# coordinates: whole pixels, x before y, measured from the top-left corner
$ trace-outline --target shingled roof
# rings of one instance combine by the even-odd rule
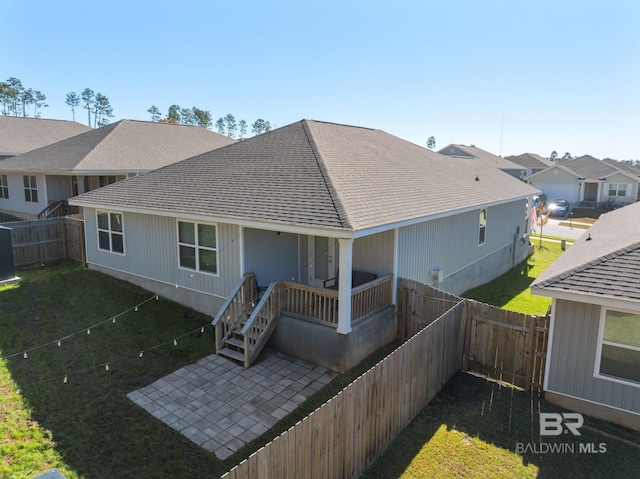
[[[117,122],[2,161],[0,167],[1,171],[33,171],[49,173],[58,173],[63,172],[79,174],[130,172],[147,172],[210,150],[236,142],[232,139],[197,126],[192,126],[129,120],[122,120]]]
[[[379,130],[307,120],[302,121],[88,193],[74,199],[73,204],[106,208],[128,208],[177,213],[205,215],[217,218],[247,219],[301,226],[360,230],[412,219],[454,212],[478,206],[505,202],[537,193],[536,189],[493,169],[489,171],[473,159],[453,162],[448,158]]]
[[[612,159],[606,158],[601,160],[608,165],[630,174],[634,176],[640,176],[640,168]]]
[[[525,170],[522,166],[513,162],[484,150],[475,146],[471,146],[451,144],[437,152],[441,154],[457,158],[475,158],[483,162],[487,166],[491,166],[503,170]]]
[[[92,130],[89,127],[76,122],[70,121],[37,118],[4,116],[0,116],[0,156],[11,156],[20,154]]]
[[[550,161],[544,158],[539,155],[531,153],[522,153],[524,154],[508,156],[505,159],[523,167],[530,168],[545,168],[553,166],[555,164]]]
[[[589,155],[585,155],[578,158],[570,160],[561,160],[558,165],[565,167],[586,180],[598,180],[623,170],[614,167],[596,158]]]
[[[640,203],[634,203],[601,216],[596,223],[571,246],[557,261],[532,283],[531,290],[547,291],[552,296],[556,293],[574,293],[584,295],[640,301]]]

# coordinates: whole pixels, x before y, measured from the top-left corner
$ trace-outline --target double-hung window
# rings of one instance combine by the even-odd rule
[[[606,309],[601,320],[595,371],[597,377],[608,378],[625,382],[631,382],[640,387],[640,313],[635,313]]]
[[[112,212],[98,211],[97,214],[98,243],[99,249],[116,253],[124,254],[124,240],[123,217],[121,213]]]
[[[481,209],[479,213],[479,224],[478,241],[478,245],[483,245],[486,240],[486,235],[487,213],[487,209]]]
[[[0,199],[9,199],[8,180],[7,175],[2,174],[1,176],[0,174]]]
[[[218,268],[217,231],[216,225],[212,224],[197,223],[178,221],[178,239],[179,261],[180,267],[213,274],[218,274]]]
[[[609,183],[608,192],[609,196],[616,197],[623,197],[627,196],[627,184],[623,183]]]
[[[24,189],[25,199],[26,202],[31,202],[38,203],[38,198],[37,181],[35,175],[24,175],[23,178]]]

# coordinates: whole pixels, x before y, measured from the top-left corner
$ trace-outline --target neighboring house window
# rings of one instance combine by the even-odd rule
[[[616,196],[621,197],[627,196],[627,184],[621,183],[609,183],[609,196]]]
[[[112,184],[116,182],[116,176],[99,176],[99,186],[102,187]]]
[[[218,255],[217,246],[217,229],[215,224],[209,224],[195,223],[178,221],[178,235],[179,263],[181,267],[198,271],[217,274]]]
[[[486,233],[487,213],[487,209],[481,209],[479,215],[479,225],[478,244],[483,245],[486,240]]]
[[[123,218],[121,213],[98,211],[97,213],[98,227],[98,241],[99,249],[116,253],[124,254],[124,241]]]
[[[0,199],[9,199],[8,181],[7,176],[8,175],[0,175]]]
[[[640,386],[640,314],[613,310],[606,310],[603,316],[600,331],[596,364],[596,376],[618,379],[627,382],[633,382]]]
[[[27,202],[31,202],[38,203],[38,196],[36,176],[33,175],[23,176],[24,187],[25,201]]]

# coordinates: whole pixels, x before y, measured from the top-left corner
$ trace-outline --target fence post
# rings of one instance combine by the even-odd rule
[[[406,314],[408,299],[408,292],[407,288],[403,288],[399,291],[398,298],[397,312],[396,333],[396,338],[402,342],[406,341]]]
[[[525,376],[525,382],[524,386],[525,392],[529,392],[531,389],[531,384],[533,373],[533,367],[534,363],[533,359],[534,345],[537,317],[535,316],[527,316],[529,323],[529,330],[526,334],[525,339],[525,345],[523,353],[524,355],[523,361]]]

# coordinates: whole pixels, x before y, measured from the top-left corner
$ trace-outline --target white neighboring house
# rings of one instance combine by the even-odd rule
[[[112,124],[80,134],[4,160],[0,161],[0,211],[27,219],[67,213],[66,203],[69,198],[143,172],[147,172],[213,149],[230,144],[237,141],[201,127],[129,120],[122,120]]]
[[[274,287],[281,292],[280,304],[297,293],[296,313],[283,312],[271,340],[273,347],[337,370],[346,370],[368,354],[395,338],[394,310],[397,277],[408,278],[459,293],[499,276],[526,258],[528,245],[527,224],[531,197],[539,191],[495,169],[487,171],[474,159],[452,160],[379,130],[306,120],[84,194],[69,201],[84,209],[87,261],[90,267],[138,285],[213,316],[226,303],[246,273],[255,273],[260,290]]]
[[[552,403],[640,431],[640,203],[635,203],[600,216],[593,226],[531,285],[531,293],[553,298],[544,386],[545,398]]]
[[[638,201],[638,193],[639,177],[627,171],[621,166],[616,166],[587,155],[573,160],[564,160],[547,169],[529,176],[527,182],[544,193],[549,201],[556,199],[565,199],[574,207],[579,205],[588,206],[617,207]]]

